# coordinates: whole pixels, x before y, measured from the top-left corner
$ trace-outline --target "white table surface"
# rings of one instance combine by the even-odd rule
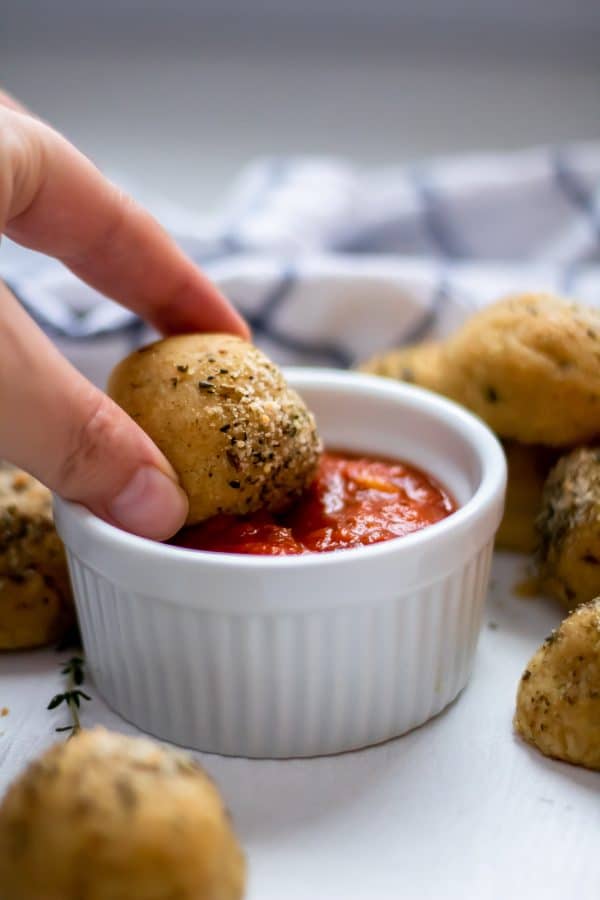
[[[370,749],[327,758],[290,761],[252,761],[196,754],[218,783],[230,808],[250,864],[249,900],[438,900],[503,900],[507,898],[596,900],[600,895],[600,774],[546,759],[513,736],[511,724],[517,682],[532,652],[562,617],[551,601],[519,598],[511,589],[523,574],[524,560],[502,554],[495,561],[492,583],[472,680],[460,697],[440,716],[406,736]],[[0,656],[0,706],[11,710],[0,722],[0,792],[30,759],[57,738],[52,728],[65,722],[65,711],[46,712],[47,701],[61,688],[59,664],[63,657],[52,651]],[[92,701],[83,708],[84,725],[98,723],[132,734],[135,729],[109,711],[91,685]]]

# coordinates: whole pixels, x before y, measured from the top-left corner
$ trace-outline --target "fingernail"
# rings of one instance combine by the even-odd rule
[[[172,536],[184,523],[188,508],[188,501],[182,489],[166,474],[153,466],[143,466],[137,470],[131,479],[111,503],[108,511],[115,524],[127,531],[146,537],[162,540]]]

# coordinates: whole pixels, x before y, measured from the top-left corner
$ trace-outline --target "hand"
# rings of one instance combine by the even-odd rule
[[[161,332],[226,331],[249,337],[245,323],[207,278],[183,255],[154,219],[104,178],[90,162],[55,131],[23,110],[12,98],[0,93],[0,232],[23,245],[58,258],[81,279],[143,316]],[[61,496],[82,503],[100,517],[127,530],[151,538],[164,539],[175,533],[186,519],[187,500],[169,463],[147,435],[115,404],[68,363],[0,281],[0,455],[30,472]]]

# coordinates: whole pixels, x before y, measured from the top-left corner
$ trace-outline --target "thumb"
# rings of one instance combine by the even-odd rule
[[[149,538],[164,539],[175,533],[185,521],[188,503],[171,466],[146,434],[109,398],[90,383],[65,360],[54,346],[29,318],[5,287],[0,285],[0,454],[30,472],[63,497],[83,504],[100,517],[126,530]]]

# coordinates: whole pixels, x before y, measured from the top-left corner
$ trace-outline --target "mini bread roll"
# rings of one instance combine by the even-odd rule
[[[543,589],[557,599],[569,610],[600,595],[600,448],[581,448],[561,458],[551,472],[545,485],[537,525],[539,537],[539,563],[540,581]]]
[[[545,480],[556,457],[556,452],[540,445],[526,445],[511,441],[504,441],[503,445],[506,456],[508,473],[505,508],[503,518],[496,536],[496,544],[498,548],[526,554],[534,552],[539,545],[539,537],[536,526],[536,521],[540,510]]]
[[[99,728],[82,733],[52,748],[26,770],[23,776],[11,786],[0,807],[0,900],[172,900],[240,900],[244,893],[245,862],[217,789],[200,767],[187,757],[148,740],[121,736]]]
[[[392,351],[365,364],[363,370],[415,382],[452,398],[480,416],[500,437],[528,444],[568,447],[589,441],[600,434],[600,311],[549,294],[527,293],[506,298],[477,312],[445,342],[424,344]]]
[[[420,344],[403,347],[377,356],[360,366],[360,370],[367,373],[415,384],[438,393],[446,394],[445,379],[445,361],[443,344],[438,342],[425,342]]]
[[[51,492],[28,474],[6,463],[0,463],[0,650],[13,650],[37,647],[57,640],[74,621],[75,616],[64,549],[53,524]]]
[[[600,312],[548,294],[521,294],[504,300],[484,309],[472,317],[446,344],[449,395],[482,417],[498,435],[522,442],[567,447],[588,441],[600,433]]]
[[[531,659],[520,681],[514,722],[517,732],[546,755],[593,769],[600,769],[600,599],[580,607],[562,622],[558,630],[549,637]]]
[[[170,336],[130,355],[115,368],[109,380],[108,393],[151,437],[173,466],[189,499],[188,524],[196,523],[220,513],[243,515],[263,507],[272,511],[281,511],[301,494],[315,476],[321,448],[314,419],[297,393],[288,387],[280,370],[252,345],[234,336],[222,334]]]

